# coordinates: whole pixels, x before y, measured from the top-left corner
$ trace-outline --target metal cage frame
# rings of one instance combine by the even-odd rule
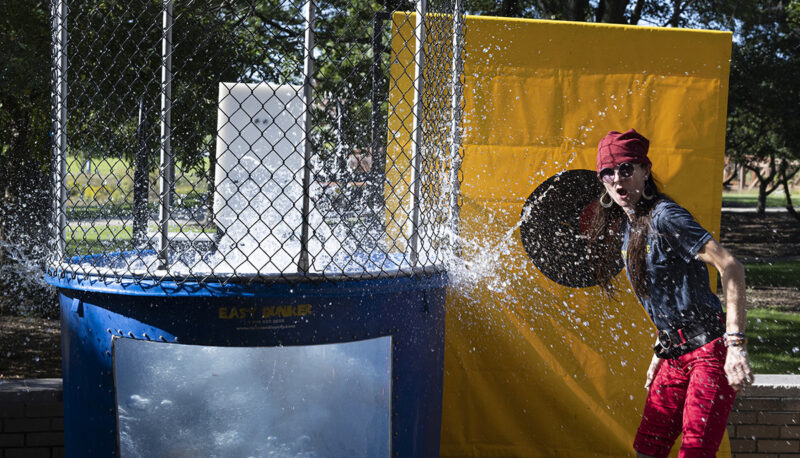
[[[330,27],[357,1],[288,0],[271,2],[271,14],[282,14],[284,22],[272,21],[250,0],[224,0],[214,7],[214,16],[196,16],[212,24],[207,40],[231,38],[219,43],[204,43],[186,51],[186,30],[180,39],[173,35],[192,18],[187,11],[209,5],[197,0],[175,5],[173,0],[139,0],[140,12],[130,5],[105,7],[91,0],[51,0],[52,23],[53,205],[48,276],[93,281],[132,281],[137,284],[192,281],[200,283],[312,281],[406,276],[442,272],[457,243],[460,184],[464,14],[461,0],[417,0],[411,12],[366,2],[372,22],[364,33],[364,20],[335,24],[342,36],[330,36]],[[291,99],[264,129],[273,129],[292,103],[299,111],[276,144],[298,138],[290,157],[273,167],[264,156],[256,166],[276,191],[262,213],[253,208],[256,197],[246,196],[239,210],[250,212],[252,222],[237,212],[223,228],[216,207],[229,205],[219,191],[232,183],[229,169],[220,173],[220,147],[225,154],[236,148],[219,140],[235,114],[223,113],[223,81],[219,79],[217,154],[212,165],[200,167],[206,183],[205,210],[216,227],[193,236],[174,215],[182,210],[195,228],[202,220],[180,204],[185,196],[176,198],[176,184],[188,174],[175,152],[187,135],[209,150],[214,132],[191,132],[191,113],[203,107],[187,103],[187,94],[209,97],[207,92],[186,90],[187,81],[201,73],[188,71],[197,59],[215,59],[214,45],[232,54],[248,52],[267,62],[240,69],[229,91],[248,88],[264,109],[286,90]],[[369,100],[331,102],[332,94],[364,83],[341,72],[370,62],[371,89]],[[281,52],[258,48],[259,35],[278,43],[276,29],[297,43],[302,31],[302,59],[275,59]],[[221,239],[233,237],[235,224],[243,234],[265,229],[269,235],[251,239],[248,253],[240,239],[226,241],[229,248],[245,260],[236,265],[226,262],[229,252],[219,255]],[[79,180],[89,189],[94,178],[102,179],[102,192],[121,194],[122,204],[110,204],[86,192],[73,196]],[[259,121],[253,116],[235,135],[236,141],[257,148],[250,138],[268,142],[267,154],[275,155],[274,135],[248,136],[244,132]],[[272,254],[263,250],[264,239],[299,217],[300,222],[283,231],[285,239]],[[348,108],[364,119],[349,140],[342,138]],[[343,181],[320,179],[328,163],[346,162]],[[150,183],[153,166],[147,157],[158,144],[158,189]],[[160,55],[152,42],[126,43],[134,34],[158,38]],[[237,156],[235,163],[251,181],[256,173]],[[349,146],[370,134],[372,139],[366,150]],[[146,94],[157,94],[159,110],[149,109]],[[88,172],[76,172],[77,156],[83,154]],[[215,173],[213,212],[209,209],[211,173]],[[254,249],[265,251],[261,265],[251,261]],[[284,214],[277,210],[272,198],[288,201]],[[329,203],[323,184],[340,193]],[[276,73],[281,81],[270,87],[268,73]],[[253,188],[260,198],[266,184],[262,180]],[[267,226],[264,214],[274,217],[282,220]],[[134,181],[132,190],[123,190],[122,180]],[[300,171],[285,165],[292,160],[302,164]],[[335,144],[334,152],[322,154],[323,146]],[[325,247],[335,238],[337,244],[330,254]],[[275,175],[291,175],[281,186]],[[115,146],[133,158],[126,163]],[[275,253],[292,260],[279,264]],[[101,151],[99,167],[91,154]],[[176,65],[178,56],[192,64]],[[292,66],[285,74],[275,69]],[[246,101],[235,100],[244,111]],[[101,165],[112,171],[98,172]]]

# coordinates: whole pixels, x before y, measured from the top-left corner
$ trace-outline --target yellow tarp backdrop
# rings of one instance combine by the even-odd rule
[[[655,330],[631,292],[623,272],[615,281],[622,294],[620,303],[604,299],[597,288],[572,288],[558,285],[541,274],[526,254],[520,239],[520,217],[525,200],[542,182],[564,169],[595,169],[596,143],[610,130],[636,129],[651,140],[650,155],[655,175],[665,192],[690,210],[705,228],[718,235],[731,37],[730,33],[578,23],[467,17],[465,32],[463,205],[461,209],[461,233],[464,249],[463,263],[451,273],[453,284],[448,298],[441,454],[445,456],[629,456],[646,393],[643,387]],[[399,126],[410,122],[407,115],[390,118],[390,156],[409,155],[405,148],[391,148],[392,132],[398,145],[408,144]],[[396,15],[394,37],[413,38],[413,20],[401,23]],[[393,88],[394,108],[409,93]],[[726,437],[719,456],[730,454]],[[393,67],[394,85],[401,74]]]

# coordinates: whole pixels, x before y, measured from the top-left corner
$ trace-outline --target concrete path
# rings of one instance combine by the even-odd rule
[[[756,213],[757,209],[754,207],[742,207],[722,206],[722,212],[739,213]],[[785,213],[789,211],[784,207],[768,207],[764,209],[768,213]],[[796,212],[800,213],[800,207],[796,206],[794,208]]]

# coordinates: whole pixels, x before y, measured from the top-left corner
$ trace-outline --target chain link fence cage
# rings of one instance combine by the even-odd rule
[[[460,0],[265,0],[132,0],[121,2],[90,0],[52,0],[54,201],[49,275],[116,281],[239,282],[388,277],[441,271],[452,249],[458,212],[463,18]]]

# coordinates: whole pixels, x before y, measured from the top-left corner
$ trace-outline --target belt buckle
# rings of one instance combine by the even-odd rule
[[[657,334],[657,338],[660,344],[665,348],[669,348],[672,346],[671,339],[668,332],[660,330],[658,330]]]

